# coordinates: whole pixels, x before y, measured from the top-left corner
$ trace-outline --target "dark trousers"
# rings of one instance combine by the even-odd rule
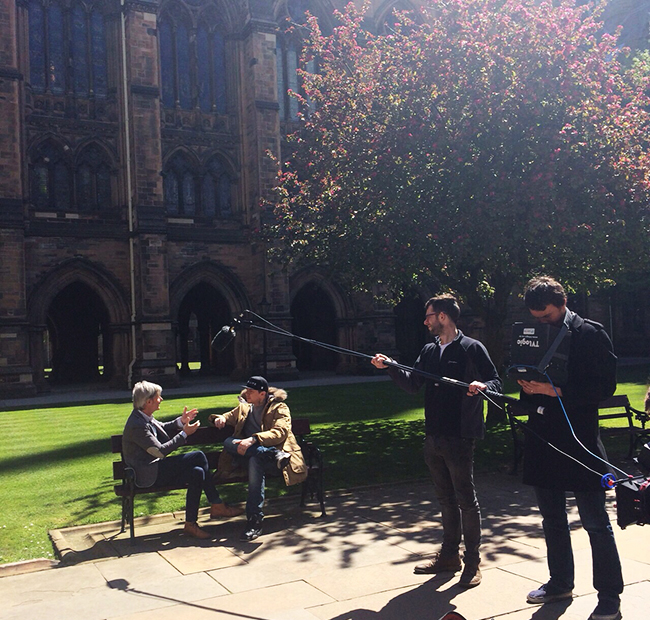
[[[574,492],[582,526],[588,532],[592,553],[593,585],[598,594],[598,601],[616,609],[623,589],[623,581],[620,561],[610,521],[605,506],[605,494],[604,490]],[[574,561],[566,508],[566,491],[534,487],[538,504],[543,520],[543,527],[547,548],[547,558],[550,574],[549,589],[553,592],[564,592],[572,590],[574,586]]]
[[[278,448],[255,445],[248,448],[243,456],[237,452],[237,439],[230,437],[224,441],[224,449],[232,455],[235,463],[246,466],[248,470],[248,493],[246,507],[247,519],[261,522],[264,516],[263,508],[265,499],[265,480],[267,475],[276,476],[281,474],[277,467],[275,460]]]
[[[221,502],[220,496],[211,479],[207,458],[202,451],[193,451],[180,455],[168,456],[160,461],[158,465],[158,474],[155,484],[159,486],[175,485],[180,483],[188,484],[186,499],[185,519],[189,522],[197,522],[198,514],[202,490],[204,491],[208,500],[212,504]]]
[[[457,555],[462,536],[465,546],[464,563],[478,566],[480,560],[479,549],[481,538],[481,515],[473,479],[473,459],[475,440],[452,437],[427,435],[424,444],[424,457],[431,474],[435,492],[442,512],[443,540],[441,554],[448,556]]]

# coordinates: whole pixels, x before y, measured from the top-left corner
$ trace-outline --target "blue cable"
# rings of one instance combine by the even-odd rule
[[[558,400],[572,435],[576,442],[589,454],[609,467],[623,474],[628,479],[633,478],[626,472],[595,454],[582,443],[576,435],[567,413],[562,399],[548,373],[544,371],[544,375],[553,389]],[[547,441],[546,442],[549,446],[566,456],[593,473],[601,476],[601,485],[605,488],[613,488],[617,482],[613,474],[607,473],[603,475],[572,456],[566,453]],[[517,365],[518,368],[527,368],[538,371],[537,367],[522,365]],[[515,367],[511,366],[508,370]]]

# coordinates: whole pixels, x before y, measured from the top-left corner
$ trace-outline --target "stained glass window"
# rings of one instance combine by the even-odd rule
[[[33,89],[38,92],[44,91],[46,86],[45,78],[46,72],[45,28],[45,22],[43,8],[41,0],[31,0],[29,7],[29,48],[30,70],[30,81]]]
[[[48,61],[49,87],[52,92],[56,94],[62,94],[66,89],[65,70],[66,66],[65,57],[64,23],[62,10],[58,3],[53,3],[49,6],[48,13],[48,22],[47,26],[48,40]]]
[[[179,210],[179,201],[178,180],[175,173],[172,171],[168,171],[165,175],[163,185],[165,209],[168,214],[173,215],[178,214]]]
[[[189,35],[187,27],[183,24],[179,24],[176,35],[177,56],[178,78],[178,85],[179,91],[178,98],[181,108],[186,109],[191,109],[192,105],[191,83],[190,78],[191,73],[190,64],[190,58]]]
[[[204,215],[210,217],[214,217],[216,213],[217,207],[215,185],[212,175],[208,174],[203,179],[201,191],[201,201]]]
[[[227,102],[226,70],[225,43],[223,35],[218,31],[213,34],[212,48],[213,52],[213,69],[215,84],[215,106],[218,113],[225,114]]]
[[[199,104],[202,111],[207,113],[212,110],[213,97],[212,94],[213,91],[210,68],[210,35],[205,26],[199,26],[197,36],[198,86],[198,92]]]
[[[196,211],[195,186],[194,178],[191,172],[187,171],[183,174],[183,213],[187,215],[194,215]]]
[[[183,154],[178,153],[165,165],[163,186],[164,196],[164,201],[167,213],[172,214],[195,215],[197,210],[196,185],[193,168]]]
[[[71,205],[71,195],[70,168],[63,155],[62,149],[54,143],[48,142],[39,147],[31,154],[32,164],[30,170],[30,186],[31,194],[30,199],[33,205],[39,209],[68,210]]]
[[[104,97],[107,93],[107,59],[104,18],[98,8],[99,2],[89,8],[79,0],[72,4],[71,10],[63,11],[63,2],[55,0],[30,0],[28,7],[29,15],[29,38],[30,82],[33,89],[37,92],[49,91],[60,95],[71,89],[77,96],[86,97],[93,93]]]
[[[76,200],[77,208],[81,211],[94,211],[111,206],[112,200],[110,167],[103,149],[95,145],[91,145],[82,152],[79,158],[80,163],[77,168],[76,175]]]
[[[111,176],[109,167],[103,163],[98,169],[96,175],[96,183],[97,187],[96,192],[98,209],[112,205]]]
[[[45,209],[49,207],[49,192],[50,188],[49,179],[49,172],[47,164],[43,162],[38,162],[34,164],[32,171],[31,184],[31,201],[37,209]]]
[[[69,210],[71,205],[70,186],[70,171],[67,165],[63,161],[59,161],[54,164],[53,177],[53,192],[50,194],[54,197],[53,204],[54,208],[62,211]]]
[[[175,77],[174,47],[173,32],[171,24],[166,20],[161,20],[159,32],[160,36],[161,77],[162,81],[162,93],[163,105],[166,107],[174,107],[176,99],[175,92]]]
[[[95,95],[102,97],[107,95],[107,55],[104,19],[97,9],[92,11],[90,20],[91,36],[92,63],[94,91]]]
[[[76,180],[77,206],[80,211],[89,211],[93,205],[92,174],[89,164],[83,164],[77,169],[76,176]]]
[[[278,37],[276,44],[276,69],[277,85],[279,109],[280,119],[285,120],[286,118],[286,80],[284,58],[283,45],[281,39]]]
[[[195,37],[190,37],[190,32],[186,22],[164,12],[160,19],[159,38],[163,106],[172,107],[178,104],[182,109],[189,109],[196,105],[205,113],[216,111],[221,114],[225,114],[227,109],[227,91],[225,45],[224,36],[209,19],[202,19],[197,28]]]
[[[88,95],[89,87],[89,74],[87,30],[86,13],[78,3],[73,10],[72,15],[72,64],[74,75],[74,93],[83,96]]]
[[[218,159],[212,158],[206,166],[206,172],[202,186],[202,203],[203,213],[207,216],[215,216],[223,218],[227,218],[232,215],[231,196],[231,181],[225,169]]]
[[[219,211],[222,218],[230,217],[232,213],[231,202],[231,184],[230,180],[226,174],[225,174],[220,177],[218,187]]]

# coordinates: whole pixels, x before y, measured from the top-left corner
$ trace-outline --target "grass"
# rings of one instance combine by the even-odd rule
[[[2,491],[2,515],[0,519],[0,563],[54,556],[47,530],[120,518],[120,505],[112,490],[110,435],[121,433],[131,407],[128,402],[19,409],[2,412],[3,430],[0,434],[0,487]],[[420,449],[423,436],[422,394],[411,396],[387,382],[291,389],[288,402],[295,416],[309,416],[313,430],[311,438],[323,451],[326,463],[326,488],[333,489],[427,477]],[[510,466],[511,452],[509,428],[505,422],[489,424],[487,438],[477,445],[476,471],[506,470]],[[235,394],[164,399],[158,418],[174,418],[186,404],[197,407],[203,422],[210,413],[227,411],[236,403]],[[641,407],[647,378],[648,367],[621,368],[618,393],[628,393],[634,407]],[[153,514],[181,509],[184,503],[184,492],[178,492],[163,496],[142,496],[136,502],[136,515]],[[242,501],[246,495],[244,485],[226,485],[220,489],[226,501]],[[268,495],[299,492],[294,486],[288,490],[272,484]],[[622,453],[626,447],[622,444],[614,449]]]

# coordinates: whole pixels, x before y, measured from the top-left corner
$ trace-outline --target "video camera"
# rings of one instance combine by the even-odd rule
[[[511,334],[510,353],[510,366],[507,373],[511,378],[547,382],[547,375],[554,384],[563,385],[567,379],[567,366],[571,332],[564,328],[558,328],[549,324],[533,323],[513,323]]]
[[[615,488],[616,495],[617,523],[624,530],[628,525],[633,524],[643,525],[650,522],[650,442],[643,446],[639,455],[635,460],[643,474],[617,484]]]

